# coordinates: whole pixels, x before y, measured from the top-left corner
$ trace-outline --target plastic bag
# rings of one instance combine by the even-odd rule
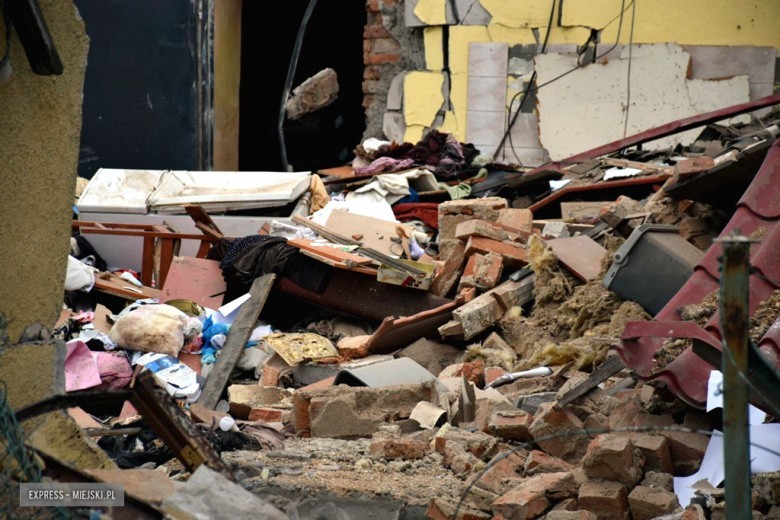
[[[121,313],[109,334],[109,338],[119,347],[142,352],[153,352],[165,354],[176,357],[185,343],[187,326],[191,327],[190,319],[188,315],[172,306],[164,304],[149,304],[140,306],[128,313]]]

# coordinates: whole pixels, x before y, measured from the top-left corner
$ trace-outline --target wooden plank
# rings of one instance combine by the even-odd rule
[[[162,291],[148,286],[139,287],[132,284],[111,273],[103,272],[96,274],[94,290],[121,297],[130,300],[135,300],[151,298],[158,298],[162,296]]]
[[[221,350],[214,367],[206,380],[199,398],[196,402],[210,409],[215,409],[230,377],[258,320],[259,316],[268,297],[276,277],[273,273],[269,273],[255,279],[249,291],[251,296],[241,307],[235,320],[230,327],[224,346]]]
[[[588,281],[596,278],[600,274],[601,268],[601,263],[604,256],[609,252],[597,242],[584,234],[573,237],[560,238],[549,240],[546,243],[553,251],[563,265],[576,276],[583,281]]]
[[[223,302],[223,294],[226,289],[226,284],[217,260],[202,259],[191,257],[175,256],[172,261],[162,291],[163,302],[175,299],[184,299],[191,300],[206,308],[213,309],[219,308]]]
[[[293,214],[292,219],[296,224],[303,225],[313,230],[319,235],[331,241],[342,244],[353,245],[360,246],[360,251],[365,255],[380,263],[383,263],[402,271],[415,275],[424,275],[425,272],[400,261],[396,258],[371,248],[363,246],[360,242],[348,236],[345,236],[321,226],[309,219]]]
[[[287,244],[313,253],[318,256],[328,258],[337,262],[344,263],[350,261],[358,265],[369,265],[373,263],[371,259],[330,246],[324,245],[313,245],[312,241],[304,238],[289,239]]]
[[[197,228],[213,238],[218,239],[224,236],[221,230],[202,206],[193,204],[185,204],[184,207],[187,213],[196,225]]]
[[[314,259],[334,268],[352,271],[377,277],[378,270],[370,267],[357,266],[349,267],[346,263],[337,261],[317,254],[317,253],[303,249],[299,251],[304,255]]]
[[[558,400],[557,405],[561,407],[565,406],[592,390],[607,379],[626,367],[617,355],[611,355],[596,369],[595,369],[587,379],[567,392]]]
[[[234,482],[235,478],[203,433],[190,419],[166,390],[155,382],[154,375],[145,369],[136,379],[133,388],[134,392],[131,401],[133,405],[141,414],[146,422],[158,435],[165,444],[190,472],[194,472],[200,465],[204,464]]]

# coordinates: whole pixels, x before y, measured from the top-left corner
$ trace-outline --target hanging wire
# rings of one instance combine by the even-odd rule
[[[517,114],[522,110],[522,104],[530,92],[536,92],[543,87],[555,82],[587,65],[589,63],[581,63],[576,66],[564,72],[548,81],[533,88],[531,81],[525,91],[516,93],[510,102],[510,114],[511,112],[511,107],[516,97],[523,95],[523,99],[510,123],[505,131],[499,144],[493,155],[494,160],[497,156],[506,141],[517,118]],[[608,54],[617,47],[619,43],[624,17],[626,10],[634,4],[635,0],[626,5],[626,0],[622,0],[620,13],[597,31],[601,32],[618,19],[619,23],[615,43],[610,46],[611,47],[593,58],[592,62],[597,61]],[[535,81],[536,72],[532,77]]]
[[[283,126],[286,110],[286,104],[289,98],[292,85],[300,54],[301,48],[307,25],[316,6],[318,0],[310,0],[303,15],[296,38],[292,55],[290,61],[279,110],[277,125],[281,159],[283,171],[289,171],[290,167],[287,155]]]
[[[636,6],[636,0],[632,1],[632,11],[628,50],[627,82],[626,99],[626,104],[623,137],[624,139],[627,135],[631,98],[631,76],[632,54],[635,22]]]
[[[510,148],[518,163],[522,166],[522,162],[516,154],[512,140],[511,129],[519,115],[529,92],[530,87],[534,82],[538,73],[534,70],[521,99],[516,112],[512,114],[512,107],[519,92],[514,95],[510,101],[507,116],[507,132],[498,147],[494,153],[493,158],[495,159],[499,153],[507,136],[509,140]],[[557,0],[553,0],[551,6],[549,18],[543,43],[541,48],[540,53],[545,54],[550,35],[553,22],[554,14]]]

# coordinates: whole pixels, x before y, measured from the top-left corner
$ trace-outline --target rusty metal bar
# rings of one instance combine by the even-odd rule
[[[721,325],[723,332],[723,345],[724,401],[723,410],[725,489],[726,518],[737,520],[749,520],[751,516],[750,443],[750,432],[748,424],[748,404],[750,390],[747,383],[749,342],[749,265],[751,240],[736,232],[720,240],[723,246],[721,290]]]

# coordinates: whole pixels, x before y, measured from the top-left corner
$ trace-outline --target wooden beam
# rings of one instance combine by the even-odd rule
[[[557,401],[557,406],[562,407],[585,395],[607,379],[626,367],[619,357],[615,355],[610,355],[599,367],[595,369],[587,379],[567,392]]]
[[[259,316],[268,297],[276,277],[272,272],[255,279],[249,291],[251,296],[239,309],[237,317],[229,329],[225,343],[218,356],[214,367],[206,380],[197,403],[209,409],[214,409],[219,401],[230,377],[258,320]]]

